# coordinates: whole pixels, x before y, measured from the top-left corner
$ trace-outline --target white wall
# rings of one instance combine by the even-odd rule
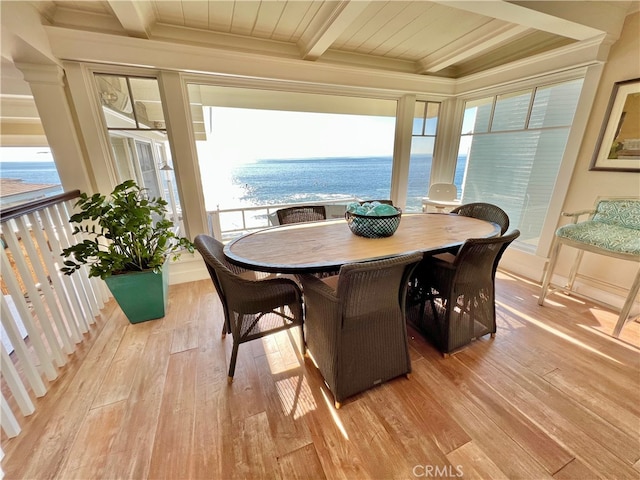
[[[636,12],[626,18],[621,37],[612,47],[599,84],[591,114],[588,120],[585,133],[571,180],[568,193],[563,206],[563,211],[576,211],[592,208],[598,197],[615,196],[640,196],[640,172],[624,172],[590,171],[589,168],[612,91],[615,82],[640,78],[640,59],[638,55],[640,48],[640,13]],[[620,307],[638,269],[638,263],[586,253],[583,260],[580,271],[586,278],[578,279],[577,290],[593,296],[599,296],[602,301]],[[563,252],[556,270],[559,275],[567,277],[575,250],[563,247]],[[557,225],[565,224],[567,220],[561,219]],[[611,297],[611,293],[619,297]]]

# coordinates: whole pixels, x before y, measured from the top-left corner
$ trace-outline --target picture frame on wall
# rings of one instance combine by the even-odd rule
[[[590,170],[611,171],[640,172],[640,78],[615,83],[613,89],[591,163]]]

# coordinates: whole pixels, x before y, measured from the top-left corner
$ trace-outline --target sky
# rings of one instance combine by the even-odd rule
[[[237,108],[215,107],[213,113],[212,136],[211,141],[215,152],[223,157],[230,163],[253,161],[261,159],[280,159],[336,157],[391,156],[393,152],[395,118],[354,115],[243,109]]]
[[[391,156],[393,152],[395,121],[393,117],[279,111],[275,110],[255,110],[239,108],[214,107],[211,146],[217,158],[223,157],[227,165],[264,159],[282,159],[336,157]],[[49,147],[0,147],[0,161],[6,162],[25,161],[53,161]],[[461,152],[467,151],[466,145],[461,145]],[[465,138],[462,143],[466,144],[470,139]]]
[[[0,147],[0,161],[5,162],[20,162],[30,161],[35,162],[54,161],[49,147]]]

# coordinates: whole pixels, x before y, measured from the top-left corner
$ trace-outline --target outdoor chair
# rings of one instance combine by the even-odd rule
[[[416,268],[415,277],[423,295],[416,327],[436,344],[438,349],[446,356],[489,332],[493,337],[496,331],[495,306],[495,277],[498,264],[505,250],[520,234],[519,230],[515,230],[508,234],[500,237],[466,240],[452,262],[436,257],[426,257]]]
[[[422,253],[415,253],[381,260],[343,265],[338,276],[321,279],[309,274],[301,275],[305,302],[305,322],[307,347],[334,398],[336,408],[340,408],[341,402],[346,398],[366,390],[398,376],[410,373],[411,367],[408,349],[405,316],[405,301],[407,280],[412,270],[422,257]]]
[[[194,241],[196,248],[202,255],[215,288],[222,304],[224,313],[223,338],[230,332],[233,337],[233,345],[227,381],[231,383],[233,379],[239,345],[252,340],[293,327],[300,327],[301,349],[305,348],[303,325],[302,294],[298,285],[291,279],[271,276],[261,279],[256,279],[257,272],[246,270],[231,264],[225,259],[223,252],[223,244],[209,235],[197,235]]]
[[[322,205],[314,205],[312,206],[297,206],[280,209],[276,211],[278,219],[280,225],[305,222],[325,220],[326,218],[326,208]]]
[[[426,212],[429,206],[434,206],[439,213],[444,213],[445,209],[460,205],[460,201],[457,198],[457,188],[455,184],[445,183],[435,183],[430,186],[427,196],[422,199],[423,208],[423,212]]]

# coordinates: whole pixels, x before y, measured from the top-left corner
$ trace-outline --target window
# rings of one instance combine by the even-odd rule
[[[168,203],[169,215],[177,226],[180,222],[181,216],[180,204],[171,160],[170,149],[158,83],[157,79],[103,74],[95,74],[101,104],[110,139],[115,164],[114,169],[119,183],[132,178],[141,186],[147,189],[150,196],[164,198]]]
[[[406,207],[406,211],[422,211],[422,198],[426,196],[429,185],[437,129],[440,104],[434,102],[416,101],[415,104],[410,161]]]
[[[505,210],[510,218],[511,228],[520,228],[522,235],[517,243],[532,250],[537,244],[553,190],[582,86],[582,78],[568,82],[542,86],[536,88],[474,100],[466,103],[461,136],[459,158],[464,160],[457,165],[464,168],[462,188],[462,202],[467,203],[479,201],[496,204]],[[457,169],[456,178],[461,173]]]
[[[63,193],[60,178],[49,147],[0,147],[0,207],[6,208],[51,196]]]
[[[191,84],[189,88],[200,169],[207,210],[312,202],[345,202],[355,197],[367,199],[387,199],[390,194],[396,108],[396,101],[329,95],[209,86]]]

